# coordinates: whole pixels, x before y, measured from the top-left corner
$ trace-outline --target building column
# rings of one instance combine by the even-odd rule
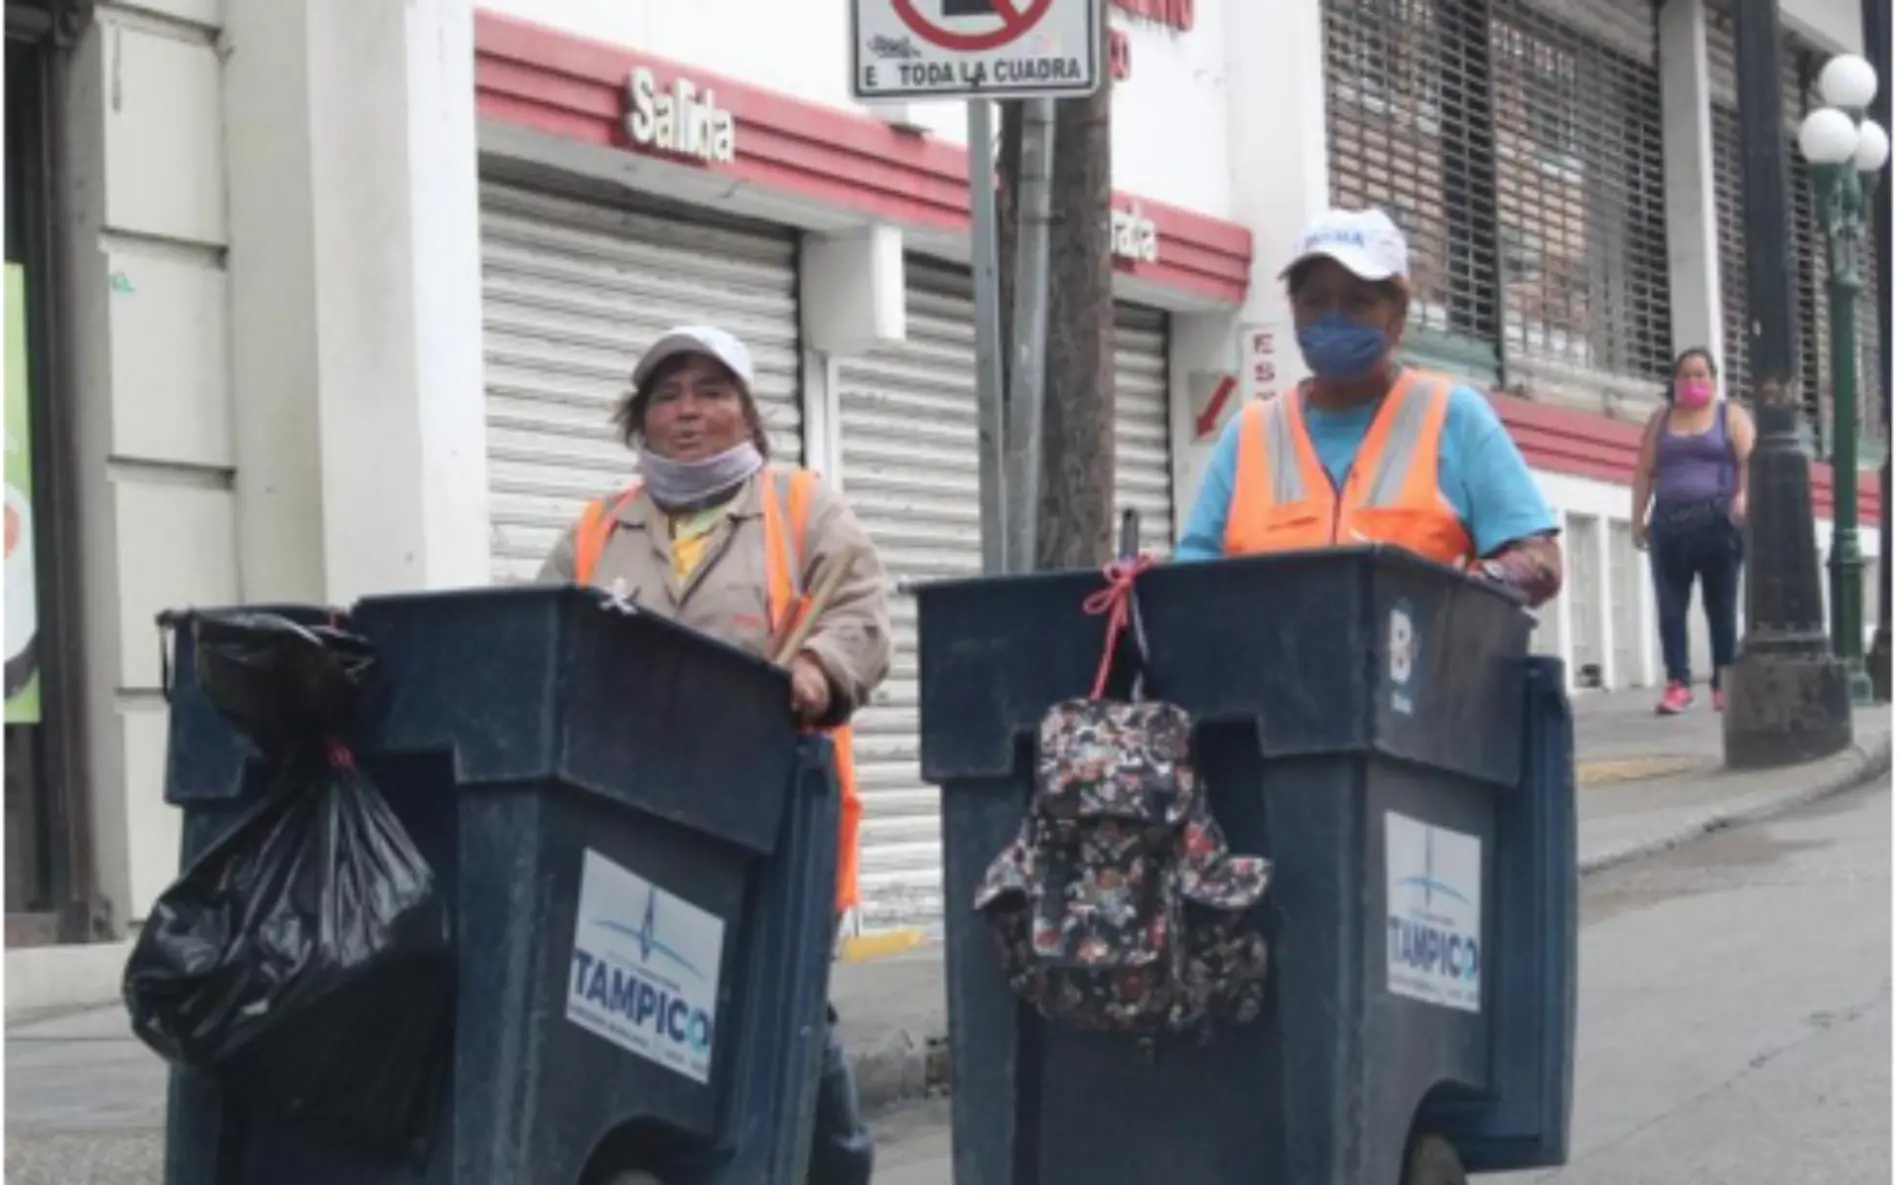
[[[230,604],[238,595],[232,478],[235,461],[228,362],[225,188],[215,1],[155,0],[137,10],[102,3],[73,45],[64,95],[67,175],[60,199],[72,364],[55,397],[72,400],[76,523],[79,562],[85,771],[72,793],[89,795],[95,883],[94,937],[120,935],[176,873],[180,822],[163,801],[167,725],[156,615],[166,608]]]
[[[1659,59],[1668,65],[1661,73],[1665,199],[1673,341],[1676,351],[1702,345],[1718,359],[1725,358],[1718,227],[1713,159],[1710,74],[1707,47],[1707,18],[1703,0],[1664,0],[1659,13]]]
[[[1226,69],[1232,207],[1228,216],[1253,232],[1253,262],[1246,302],[1238,312],[1176,316],[1171,344],[1174,387],[1177,501],[1183,517],[1196,492],[1218,429],[1247,397],[1285,388],[1304,377],[1289,306],[1279,276],[1307,223],[1328,205],[1325,104],[1326,94],[1323,0],[1280,0],[1276,2],[1219,5],[1220,26],[1199,28],[1195,35],[1219,35],[1228,49]],[[1236,377],[1238,386],[1206,433],[1196,431],[1209,394],[1221,376]]]
[[[229,254],[239,577],[245,599],[348,603],[366,594],[486,584],[490,577],[471,0],[424,0],[364,7],[319,0],[285,0],[275,5],[229,4],[222,113],[228,133]]]

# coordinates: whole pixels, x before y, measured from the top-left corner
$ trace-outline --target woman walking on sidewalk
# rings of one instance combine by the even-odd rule
[[[1748,459],[1756,440],[1753,422],[1742,408],[1716,395],[1717,367],[1709,350],[1695,346],[1677,357],[1666,405],[1646,425],[1633,482],[1632,529],[1636,546],[1649,549],[1667,683],[1656,712],[1677,715],[1693,705],[1687,623],[1692,588],[1699,580],[1710,641],[1712,707],[1723,710],[1722,673],[1734,660],[1737,623],[1737,598],[1746,524]]]

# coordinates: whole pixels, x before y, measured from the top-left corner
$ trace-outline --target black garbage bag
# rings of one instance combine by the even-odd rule
[[[254,742],[266,788],[259,802],[161,894],[139,934],[125,972],[122,992],[137,1035],[168,1061],[211,1073],[232,1096],[324,1128],[333,1135],[390,1155],[412,1150],[428,1126],[451,1039],[454,971],[448,909],[433,872],[382,795],[356,766],[346,739],[375,663],[369,643],[338,628],[303,626],[271,613],[190,617],[200,687],[221,713]]]

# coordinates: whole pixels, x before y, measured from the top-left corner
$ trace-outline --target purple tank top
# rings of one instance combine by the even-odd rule
[[[1655,496],[1657,506],[1678,506],[1727,498],[1735,487],[1736,463],[1728,437],[1726,407],[1718,403],[1713,423],[1706,431],[1693,435],[1678,435],[1669,430],[1666,419],[1658,425]]]

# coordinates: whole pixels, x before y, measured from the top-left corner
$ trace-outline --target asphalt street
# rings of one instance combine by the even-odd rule
[[[1610,870],[1586,881],[1576,1105],[1571,1164],[1560,1171],[1513,1179],[1596,1185],[1883,1184],[1891,1175],[1891,796],[1886,784],[1830,800],[1770,823],[1717,834],[1673,853]],[[9,1185],[160,1185],[162,1076],[154,1059],[132,1051],[119,1014],[104,1009],[8,1032],[5,1178]],[[877,1185],[949,1185],[947,1106],[938,1101],[887,1113],[877,1120],[881,1144]]]
[[[1885,784],[1828,801],[1768,824],[1725,832],[1663,856],[1611,869],[1585,882],[1576,1095],[1571,1163],[1557,1172],[1478,1178],[1513,1185],[1536,1181],[1576,1185],[1880,1185],[1891,1180],[1891,788]],[[881,1116],[878,1185],[949,1185],[947,1103],[939,1101]]]

